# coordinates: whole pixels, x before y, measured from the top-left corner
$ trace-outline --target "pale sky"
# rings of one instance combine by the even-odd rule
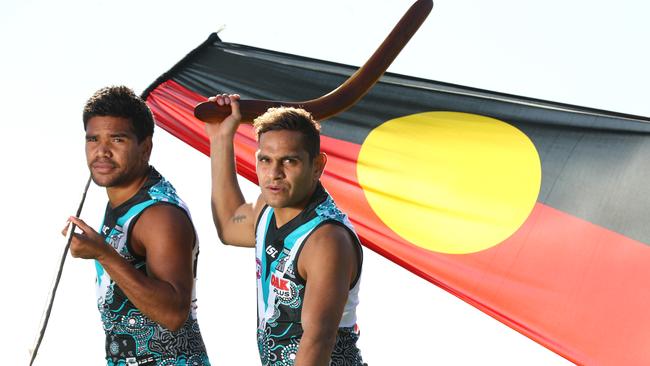
[[[0,6],[0,73],[4,144],[0,144],[5,210],[2,222],[5,251],[0,260],[3,327],[3,365],[26,365],[64,241],[59,233],[68,215],[75,212],[87,175],[84,156],[81,109],[86,99],[99,87],[122,83],[140,92],[223,24],[222,40],[354,65],[363,64],[412,2],[403,0],[310,2],[300,1],[185,1],[59,1],[4,1]],[[648,49],[650,4],[642,0],[607,1],[437,0],[432,14],[388,71],[484,89],[650,117],[648,98],[650,53]],[[372,365],[521,365],[566,365],[565,360],[452,296],[366,249],[358,320],[362,331],[360,345],[365,361]],[[198,285],[198,317],[213,365],[259,365],[255,340],[254,252],[220,245],[211,221],[209,205],[209,160],[204,156],[157,128],[152,162],[176,187],[192,211],[201,242]],[[69,258],[37,365],[103,365],[104,341],[94,297],[94,270],[92,262]],[[107,198],[103,190],[92,186],[82,218],[97,227]],[[248,183],[245,189],[249,200],[256,196],[256,188]]]

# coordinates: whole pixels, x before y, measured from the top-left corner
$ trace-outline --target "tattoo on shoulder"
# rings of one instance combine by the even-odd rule
[[[240,223],[244,221],[247,218],[246,215],[240,214],[241,215],[237,215],[232,218],[232,221],[236,223]]]

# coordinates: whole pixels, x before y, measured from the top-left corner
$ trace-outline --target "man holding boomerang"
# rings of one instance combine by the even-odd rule
[[[219,123],[206,123],[206,131],[210,140],[212,168],[212,205],[214,222],[220,238],[225,244],[256,248],[258,307],[258,347],[263,365],[363,365],[361,355],[357,347],[356,310],[362,259],[361,245],[346,215],[339,210],[319,181],[327,160],[326,155],[320,151],[319,126],[305,110],[291,108],[274,108],[256,119],[254,124],[258,141],[256,170],[261,193],[255,204],[246,203],[236,179],[233,140],[241,118],[238,95],[223,94],[209,99],[220,106],[231,105],[231,114]]]

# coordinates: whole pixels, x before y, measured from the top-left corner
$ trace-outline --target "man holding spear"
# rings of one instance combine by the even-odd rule
[[[73,234],[70,245],[71,254],[75,257],[96,260],[98,305],[106,335],[106,365],[210,365],[196,319],[194,288],[198,250],[198,242],[188,209],[170,184],[149,164],[154,124],[153,117],[145,102],[125,86],[102,88],[88,100],[84,109],[83,120],[86,133],[86,157],[93,181],[106,189],[109,200],[99,234],[79,218],[70,217],[69,221],[77,226],[82,232]]]

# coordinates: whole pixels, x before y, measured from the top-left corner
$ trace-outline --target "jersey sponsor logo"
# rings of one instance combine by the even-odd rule
[[[278,305],[284,305],[294,309],[300,308],[301,302],[300,291],[305,287],[301,285],[298,285],[292,281],[273,274],[271,277],[271,285],[276,296],[275,302],[276,301]]]
[[[256,273],[257,279],[259,279],[261,278],[262,268],[261,260],[258,258],[256,258]]]
[[[290,291],[288,284],[289,284],[289,281],[285,279],[277,277],[274,273],[271,278],[271,285],[277,290],[281,291],[286,292]]]
[[[156,361],[154,357],[151,355],[144,355],[146,356],[142,356],[138,357],[137,361],[137,365],[140,366],[154,366],[156,365]]]
[[[129,357],[125,358],[125,360],[126,366],[154,366],[156,363],[154,356],[150,355],[146,355],[142,356],[134,357]]]

